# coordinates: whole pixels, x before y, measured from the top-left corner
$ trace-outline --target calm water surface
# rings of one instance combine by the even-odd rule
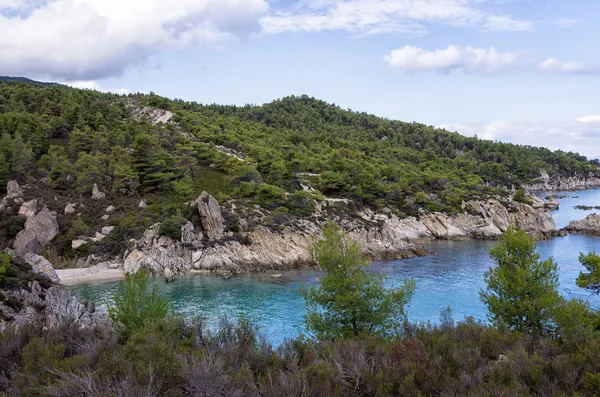
[[[161,295],[169,298],[177,311],[188,317],[203,316],[214,327],[222,316],[236,318],[242,314],[258,325],[263,335],[272,343],[277,344],[298,334],[303,324],[304,302],[299,293],[301,286],[318,282],[320,272],[308,270],[282,271],[283,278],[275,279],[269,274],[250,274],[237,276],[228,280],[212,275],[199,275],[189,276],[170,284],[156,281]],[[378,262],[371,265],[370,270],[387,275],[389,287],[400,286],[405,277],[413,277],[417,284],[414,297],[408,308],[409,319],[413,321],[437,321],[441,310],[450,305],[456,319],[472,316],[483,321],[486,317],[486,308],[479,300],[479,290],[484,287],[483,274],[492,264],[487,251],[494,243],[493,241],[434,241],[425,246],[438,254],[406,260]],[[575,280],[582,268],[577,259],[579,252],[600,251],[600,236],[570,235],[538,243],[538,251],[543,259],[553,257],[560,267],[560,292],[565,296],[587,298],[595,309],[600,307],[600,298],[576,286]],[[558,193],[570,196],[560,200],[561,209],[552,213],[558,228],[566,226],[570,220],[583,218],[592,211],[574,210],[573,205],[600,205],[600,189],[587,191]],[[100,305],[106,305],[118,283],[102,283],[74,287],[75,293]]]

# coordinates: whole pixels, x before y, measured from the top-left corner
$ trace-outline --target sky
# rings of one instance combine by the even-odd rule
[[[77,0],[0,0],[0,75],[23,76],[44,81],[57,81],[78,87],[123,93],[152,91],[163,96],[204,103],[237,104],[260,104],[290,95],[306,94],[349,109],[405,121],[415,121],[487,139],[579,152],[591,158],[600,158],[600,49],[596,41],[600,34],[600,0]]]

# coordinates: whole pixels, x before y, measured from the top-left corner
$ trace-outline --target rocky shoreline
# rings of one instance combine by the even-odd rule
[[[276,214],[257,206],[250,206],[231,201],[222,206],[209,193],[204,193],[190,204],[197,212],[196,222],[188,222],[181,227],[181,239],[175,239],[160,233],[161,223],[150,226],[140,238],[129,242],[129,248],[117,257],[98,257],[90,255],[85,262],[91,265],[83,268],[54,271],[48,261],[39,255],[39,251],[51,241],[59,232],[55,214],[38,201],[20,202],[20,212],[26,216],[25,229],[17,235],[12,254],[22,258],[32,265],[34,269],[50,278],[72,284],[122,278],[125,273],[135,273],[143,266],[148,267],[152,273],[171,279],[177,275],[198,271],[205,271],[229,274],[244,272],[269,271],[315,266],[310,250],[313,240],[321,235],[320,225],[327,219],[333,219],[354,239],[360,243],[366,256],[372,260],[400,259],[426,255],[428,251],[420,244],[436,239],[460,240],[471,239],[495,239],[511,225],[521,228],[538,239],[548,239],[560,233],[546,207],[553,204],[533,197],[530,204],[498,198],[463,203],[462,212],[450,215],[438,212],[420,212],[418,217],[400,217],[387,207],[376,211],[366,208],[356,212],[347,199],[326,199],[316,204],[312,215],[300,218],[291,218],[270,227],[265,226]],[[73,240],[73,247],[100,241],[112,232],[112,227],[104,227],[91,238]],[[233,231],[226,218],[235,215],[238,227]],[[11,196],[18,201],[22,195],[13,183]]]
[[[526,191],[531,192],[556,191],[576,191],[588,189],[599,188],[600,186],[600,178],[597,177],[591,172],[586,175],[578,175],[570,177],[552,176],[552,177],[544,170],[540,170],[540,176],[537,180],[533,181],[528,184],[524,184],[523,187]]]

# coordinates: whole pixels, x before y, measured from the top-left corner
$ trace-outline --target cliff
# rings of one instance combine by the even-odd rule
[[[572,221],[563,229],[569,232],[578,233],[583,233],[587,234],[600,235],[600,215],[593,213],[580,220]]]

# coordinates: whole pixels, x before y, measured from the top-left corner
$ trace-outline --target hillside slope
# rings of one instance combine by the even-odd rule
[[[305,248],[319,223],[328,217],[337,218],[366,242],[364,247],[374,258],[401,257],[422,251],[408,242],[422,238],[493,238],[521,213],[531,215],[527,229],[546,238],[556,229],[545,214],[534,211],[522,191],[513,197],[511,190],[539,180],[540,174],[556,179],[579,178],[596,183],[600,174],[597,161],[589,161],[582,155],[480,140],[418,124],[394,121],[343,109],[306,96],[285,98],[262,106],[230,106],[204,105],[159,97],[155,94],[122,96],[55,85],[46,86],[20,81],[0,82],[0,190],[11,180],[18,181],[24,190],[0,202],[0,248],[15,246],[18,255],[35,248],[58,267],[71,266],[77,258],[83,258],[81,265],[131,252],[131,239],[140,239],[147,229],[183,243],[184,226],[189,223],[200,232],[203,250],[212,249],[212,256],[225,255],[222,248],[227,241],[247,246],[268,235],[275,239],[303,234],[298,258],[276,260],[283,267],[309,260]],[[217,239],[207,235],[199,203],[187,204],[205,190],[221,203],[221,230]],[[257,250],[241,248],[231,255],[242,255],[252,269]],[[268,263],[270,256],[262,247],[260,263]],[[489,219],[489,209],[499,216]]]

